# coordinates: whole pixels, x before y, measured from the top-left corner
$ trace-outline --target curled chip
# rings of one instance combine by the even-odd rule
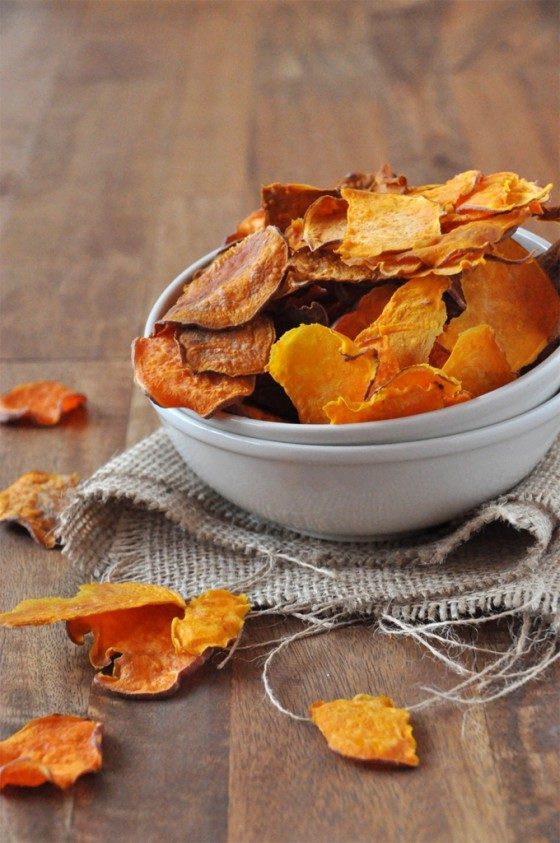
[[[430,200],[436,203],[446,210],[452,210],[462,198],[467,196],[473,191],[480,180],[482,173],[477,170],[471,170],[460,173],[443,184],[429,185],[411,188],[409,192],[412,195],[421,195]]]
[[[352,699],[337,699],[329,702],[317,701],[310,706],[311,719],[325,737],[330,749],[344,756],[360,760],[387,762],[417,767],[419,760],[416,751],[416,742],[413,736],[409,712],[405,709],[397,709],[390,697],[359,694]]]
[[[310,250],[314,251],[324,245],[340,241],[344,238],[346,227],[347,201],[341,198],[329,196],[322,196],[313,203],[307,210],[303,219],[302,240],[306,243]]]
[[[76,618],[67,622],[68,635],[75,644],[83,644],[85,635],[90,633],[94,636],[89,652],[90,663],[100,672],[95,673],[94,682],[109,692],[129,697],[140,698],[169,696],[177,690],[183,678],[203,665],[204,659],[190,654],[177,654],[171,639],[172,621],[184,611],[176,605],[169,603],[161,605],[145,605],[141,607],[108,612]],[[111,674],[105,671],[112,666]]]
[[[327,327],[318,324],[302,325],[287,332],[272,346],[268,368],[269,373],[283,388],[297,409],[300,421],[306,423],[328,423],[328,418],[323,409],[324,405],[340,396],[349,401],[362,401],[375,374],[377,363],[373,353],[366,352],[346,337]]]
[[[285,230],[293,220],[303,216],[310,205],[322,196],[338,196],[338,190],[321,189],[310,185],[297,183],[272,183],[262,187],[262,204],[269,225],[277,226],[281,231]]]
[[[191,600],[187,606],[183,617],[177,617],[172,620],[171,635],[176,652],[180,654],[188,654],[196,657],[204,655],[208,650],[227,647],[240,633],[243,627],[245,617],[251,608],[246,594],[236,595],[224,589],[209,591]]]
[[[60,382],[48,380],[20,384],[0,397],[0,423],[24,421],[31,421],[39,425],[51,426],[58,424],[62,417],[86,403],[86,396],[74,391]]]
[[[447,317],[447,312],[442,296],[450,284],[447,278],[431,274],[426,276],[411,279],[396,290],[378,318],[373,324],[358,334],[355,340],[358,346],[366,347],[376,343],[381,338],[386,337],[387,348],[398,361],[400,368],[427,362],[433,345],[443,328]]]
[[[511,370],[515,372],[533,362],[548,343],[559,335],[560,325],[560,297],[552,282],[535,260],[520,264],[509,264],[491,261],[466,273],[462,277],[462,289],[467,306],[461,315],[450,321],[438,341],[447,349],[452,350],[461,332],[481,324],[489,325],[493,329],[497,342],[505,354]],[[513,241],[505,241],[499,248],[500,253],[509,258],[523,257],[527,252]]]
[[[67,504],[70,496],[70,491],[78,485],[79,479],[78,474],[62,475],[36,471],[32,471],[25,474],[4,490],[0,491],[0,522],[16,523],[25,528],[36,541],[48,548],[54,547],[57,541],[56,533],[60,514]]]
[[[232,377],[256,374],[264,372],[269,356],[270,349],[275,339],[275,331],[273,321],[268,316],[260,315],[245,324],[237,327],[214,331],[194,327],[184,329],[177,335],[187,363],[194,372],[218,372]]]
[[[407,178],[403,175],[398,175],[394,173],[390,164],[386,163],[375,173],[370,173],[354,172],[347,174],[337,187],[347,187],[384,193],[407,193]]]
[[[80,717],[57,714],[53,714],[33,719],[18,731],[0,742],[0,789],[8,785],[35,787],[48,781],[60,788],[65,789],[72,785],[81,775],[99,770],[102,765],[101,743],[102,739],[102,724]]]
[[[136,339],[133,343],[132,354],[136,382],[157,405],[164,407],[184,407],[193,410],[202,416],[206,416],[252,393],[255,385],[254,377],[250,376],[231,377],[225,374],[210,372],[195,373],[181,358],[180,349],[175,337],[175,328],[168,326],[155,336]]]
[[[457,205],[457,211],[480,210],[500,213],[535,202],[546,201],[549,197],[553,185],[550,184],[543,188],[534,183],[521,178],[517,174],[510,172],[500,172],[481,177],[475,191]]]
[[[404,369],[375,391],[371,397],[361,402],[352,402],[341,397],[326,404],[323,409],[332,424],[341,424],[376,421],[413,415],[436,410],[467,400],[472,397],[462,386],[460,381],[426,364],[422,364]]]
[[[341,192],[342,196],[348,203],[346,232],[343,242],[337,250],[344,262],[351,264],[367,262],[386,252],[401,251],[424,246],[434,241],[441,233],[439,218],[441,213],[440,206],[420,195],[414,196],[395,194],[383,194],[344,188]]]
[[[393,283],[387,283],[376,287],[361,297],[355,309],[344,314],[332,325],[333,329],[352,339],[377,320],[397,289],[397,285]]]
[[[444,373],[459,380],[464,388],[475,397],[500,387],[512,381],[517,376],[511,368],[503,351],[497,342],[493,330],[489,325],[481,324],[460,333],[450,355],[443,365],[442,369]]]
[[[333,252],[324,251],[312,253],[308,248],[302,248],[291,255],[288,265],[286,275],[276,297],[280,298],[290,294],[313,282],[320,281],[334,281],[352,283],[360,283],[373,280],[377,277],[375,272],[366,265],[347,265]]]
[[[246,237],[252,234],[262,230],[266,227],[266,217],[264,209],[259,208],[252,212],[239,223],[235,232],[227,237],[225,242],[227,244]]]
[[[288,260],[288,246],[277,228],[269,226],[262,231],[250,235],[221,255],[204,271],[193,279],[173,307],[163,317],[161,321],[217,329],[237,326],[251,320],[278,290]]]

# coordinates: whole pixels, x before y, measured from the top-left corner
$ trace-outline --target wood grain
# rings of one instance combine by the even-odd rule
[[[348,170],[375,168],[386,159],[416,183],[444,179],[465,168],[512,169],[537,180],[559,182],[557,38],[560,8],[554,0],[332,0],[327,3],[236,0],[33,2],[4,2],[0,38],[2,161],[0,176],[0,226],[3,267],[0,334],[1,388],[34,378],[56,377],[88,393],[88,407],[52,430],[9,427],[0,430],[0,481],[4,486],[27,469],[75,471],[84,476],[156,427],[156,418],[130,379],[129,346],[161,288],[185,266],[215,246],[258,201],[259,184],[279,179],[330,185]],[[87,654],[56,627],[0,633],[0,737],[32,717],[56,710],[96,716],[105,723],[105,769],[63,794],[48,786],[28,791],[8,789],[0,800],[0,839],[10,841],[188,840],[197,843],[360,843],[372,840],[472,843],[555,840],[558,820],[558,716],[554,682],[560,671],[468,716],[449,706],[413,717],[422,764],[418,770],[379,770],[334,756],[313,726],[283,717],[266,701],[261,681],[262,650],[240,650],[223,672],[210,663],[171,700],[132,703],[93,692]],[[400,705],[419,701],[423,684],[449,687],[451,677],[412,643],[384,637],[364,624],[296,643],[273,664],[272,683],[283,704],[301,714],[314,699],[366,691],[390,693]],[[20,530],[1,528],[0,610],[27,596],[70,593],[80,578],[59,552],[40,549]],[[254,623],[244,643],[257,643],[300,628],[295,620],[267,619]],[[479,640],[497,648],[507,642],[507,628],[487,627]],[[531,228],[552,240],[557,227],[532,223]]]

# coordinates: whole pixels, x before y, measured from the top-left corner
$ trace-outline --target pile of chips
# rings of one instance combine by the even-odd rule
[[[510,239],[518,226],[530,217],[554,218],[558,213],[543,205],[551,191],[508,171],[485,175],[476,169],[461,173],[445,183],[414,187],[386,166],[379,173],[353,173],[331,190],[303,184],[270,184],[262,189],[262,206],[242,221],[216,259],[187,283],[177,301],[161,318],[152,335],[133,341],[133,361],[137,383],[159,406],[189,408],[205,418],[222,409],[263,420],[337,424],[388,419],[434,410],[465,401],[509,383],[554,345],[560,333],[560,297],[548,275],[526,250]]]

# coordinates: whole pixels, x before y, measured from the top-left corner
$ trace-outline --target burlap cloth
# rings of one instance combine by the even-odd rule
[[[63,518],[61,531],[66,553],[86,579],[147,581],[173,587],[187,597],[212,587],[244,588],[253,606],[311,618],[330,611],[394,617],[407,622],[431,619],[443,621],[517,609],[547,618],[552,627],[558,615],[560,585],[560,439],[530,476],[505,495],[488,502],[455,523],[394,542],[338,543],[304,537],[241,511],[208,488],[187,468],[162,429],[109,462],[84,483]]]

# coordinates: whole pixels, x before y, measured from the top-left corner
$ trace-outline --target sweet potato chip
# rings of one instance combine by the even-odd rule
[[[185,407],[193,410],[202,416],[208,416],[217,410],[251,394],[256,384],[252,376],[231,377],[225,374],[210,372],[195,373],[186,362],[182,361],[180,350],[175,338],[175,329],[169,326],[155,336],[138,338],[133,342],[132,355],[136,382],[155,403],[163,407]]]
[[[352,699],[339,699],[328,702],[318,701],[310,706],[311,719],[325,737],[330,749],[344,756],[365,761],[378,761],[411,766],[417,766],[419,762],[416,752],[416,742],[413,736],[409,712],[405,709],[397,709],[390,697],[359,694]]]
[[[236,595],[225,589],[218,589],[209,591],[191,600],[187,606],[183,617],[177,617],[172,621],[171,636],[176,652],[180,654],[189,654],[196,657],[201,656],[211,649],[227,647],[239,634],[243,627],[245,617],[251,608],[246,594]]]
[[[249,322],[237,327],[214,331],[194,327],[183,329],[178,335],[178,340],[184,351],[186,361],[193,372],[217,372],[233,377],[256,374],[264,371],[271,347],[275,339],[275,331],[273,321],[268,316],[260,315],[255,317]]]
[[[377,274],[369,267],[361,264],[349,266],[342,261],[335,253],[327,251],[312,252],[306,247],[292,254],[289,260],[286,275],[275,298],[281,298],[311,283],[318,281],[336,281],[350,283],[360,283],[377,279]]]
[[[426,364],[422,364],[404,369],[375,391],[371,397],[364,401],[353,402],[341,397],[326,404],[323,409],[332,424],[340,424],[375,421],[408,416],[436,410],[467,400],[472,396],[463,389],[460,381]]]
[[[280,232],[271,225],[266,228],[245,238],[218,257],[206,270],[192,280],[178,300],[163,317],[161,321],[216,329],[234,327],[250,321],[277,291],[285,271],[288,255],[288,247]]]
[[[369,173],[355,172],[347,174],[344,178],[338,185],[339,188],[348,187],[363,190],[369,190],[382,193],[397,193],[401,194],[407,192],[407,180],[405,176],[394,173],[390,164],[386,163],[375,173]]]
[[[300,421],[306,423],[325,423],[329,420],[323,409],[324,405],[340,396],[350,401],[362,401],[375,374],[377,362],[373,353],[365,353],[351,340],[326,326],[316,325],[302,325],[287,332],[272,346],[268,367],[270,374],[284,389],[297,409]]]
[[[509,365],[505,355],[496,340],[494,332],[489,325],[482,324],[475,327],[467,329],[459,335],[449,357],[442,367],[443,372],[459,380],[464,388],[475,397],[500,387],[512,381],[516,376]]]
[[[33,471],[23,475],[6,489],[0,492],[0,522],[16,523],[24,527],[37,542],[49,548],[54,547],[57,539],[56,532],[60,514],[68,502],[70,491],[80,482],[77,474],[64,475]]]
[[[488,262],[464,274],[462,280],[462,287],[467,306],[463,313],[448,324],[438,341],[446,348],[452,350],[460,334],[469,328],[486,323],[493,329],[497,342],[504,352],[511,369],[515,372],[533,362],[550,341],[558,336],[560,328],[560,297],[550,279],[535,260],[520,264],[508,264],[497,262]],[[507,257],[521,257],[526,251],[513,241],[505,241],[498,249]]]
[[[344,187],[341,192],[344,199],[348,202],[347,225],[344,239],[337,251],[345,262],[350,264],[363,263],[384,253],[422,247],[434,241],[441,233],[439,218],[441,213],[440,206],[420,195],[416,196],[374,193]]]
[[[303,218],[299,217],[299,218],[294,219],[286,229],[284,235],[290,250],[295,251],[307,247],[303,239],[303,229],[304,223]]]
[[[396,290],[376,321],[356,336],[356,344],[363,347],[373,344],[382,337],[387,337],[388,346],[399,362],[400,368],[427,362],[434,342],[441,332],[447,317],[447,311],[442,297],[449,284],[447,278],[434,275],[429,275],[418,278],[412,278]]]
[[[303,225],[302,238],[312,252],[324,245],[339,241],[344,238],[346,227],[347,202],[341,198],[329,196],[322,196],[313,203],[307,210],[303,219]]]
[[[344,314],[332,325],[333,329],[351,339],[355,339],[357,335],[378,319],[394,293],[397,289],[397,285],[393,283],[387,283],[373,288],[360,299],[355,309]]]
[[[206,659],[192,654],[177,654],[171,639],[171,627],[174,619],[183,614],[183,609],[174,604],[169,603],[161,605],[146,605],[136,608],[104,612],[86,617],[78,617],[67,622],[68,635],[75,644],[83,644],[86,633],[94,636],[89,652],[90,663],[101,672],[95,673],[94,682],[109,692],[128,697],[140,698],[169,696],[177,690],[183,678],[200,667]],[[112,673],[105,672],[112,664]]]
[[[235,232],[228,236],[225,241],[226,244],[231,243],[244,238],[252,234],[263,230],[266,226],[266,215],[264,209],[260,208],[252,212],[239,223]]]
[[[276,226],[283,232],[293,220],[303,216],[310,205],[322,196],[337,196],[339,191],[319,188],[310,185],[297,183],[272,183],[262,187],[262,205],[265,211],[268,224]]]
[[[60,788],[65,789],[72,785],[81,775],[99,770],[102,765],[101,743],[102,737],[102,724],[76,716],[53,714],[32,720],[18,731],[0,742],[0,789],[8,785],[35,787],[48,781]]]
[[[0,397],[0,423],[5,423],[23,421],[31,421],[39,425],[49,426],[56,425],[61,420],[62,416],[75,410],[86,402],[86,396],[74,391],[60,382],[48,380],[20,384]]]
[[[263,409],[245,402],[241,402],[226,409],[225,412],[234,415],[261,421],[268,421],[278,423],[285,423],[289,420]]]
[[[553,185],[550,184],[543,188],[532,182],[526,180],[511,172],[499,172],[482,177],[474,191],[462,202],[456,207],[459,212],[472,209],[490,211],[500,213],[528,204],[533,201],[546,201],[549,197]]]
[[[458,174],[443,184],[431,185],[423,186],[410,189],[409,193],[412,195],[422,195],[426,198],[438,204],[445,210],[450,210],[454,208],[462,198],[467,196],[472,193],[482,177],[482,173],[477,170],[470,170]]]
[[[152,605],[169,604],[182,610],[186,604],[182,597],[176,592],[158,585],[133,582],[110,583],[91,583],[81,585],[76,595],[68,598],[58,597],[34,598],[22,601],[15,608],[8,612],[0,613],[0,626],[10,627],[37,626],[82,618]]]

